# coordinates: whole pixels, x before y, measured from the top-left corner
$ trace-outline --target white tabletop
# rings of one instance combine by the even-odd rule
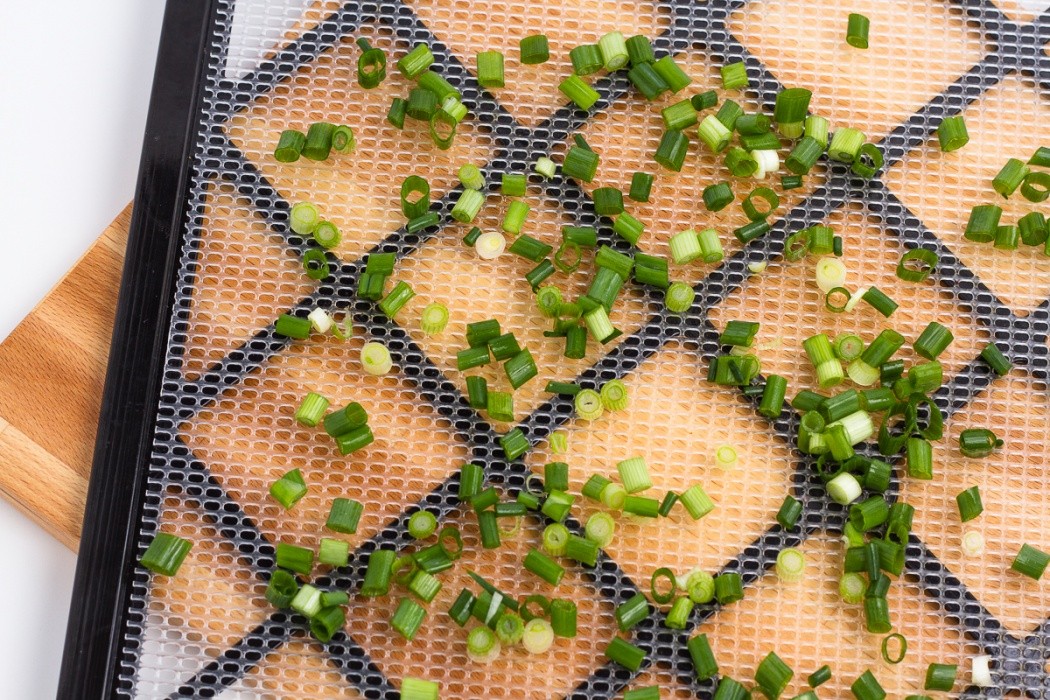
[[[0,2],[0,122],[3,158],[0,168],[0,339],[4,339],[132,198],[163,11],[164,0],[52,0],[48,2]],[[0,669],[4,697],[21,700],[55,697],[75,565],[75,555],[6,502],[0,499],[0,549],[6,569],[0,580]]]

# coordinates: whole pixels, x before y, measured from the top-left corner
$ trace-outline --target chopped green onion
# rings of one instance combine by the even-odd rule
[[[735,125],[736,131],[742,136],[754,136],[769,133],[771,121],[769,117],[760,113],[754,114],[746,114],[738,118]]]
[[[332,141],[335,125],[323,122],[318,122],[310,125],[307,132],[306,141],[301,153],[302,156],[315,161],[324,161],[329,157],[332,146]]]
[[[507,392],[494,391],[487,391],[487,399],[486,408],[492,420],[504,422],[514,422],[513,395]]]
[[[683,282],[675,282],[670,285],[665,294],[665,304],[668,310],[673,313],[684,313],[690,308],[695,298],[695,291],[691,286]]]
[[[673,93],[677,93],[692,83],[692,79],[680,68],[671,55],[666,55],[653,63],[652,67],[668,86]]]
[[[916,479],[931,480],[933,475],[932,464],[932,446],[930,442],[924,439],[915,437],[909,437],[906,442],[906,454],[907,468],[909,476]]]
[[[803,183],[803,177],[796,175],[786,175],[781,177],[781,183],[782,189],[787,190],[795,189],[801,187]]]
[[[665,626],[671,629],[684,630],[688,623],[688,619],[692,612],[695,605],[691,599],[687,596],[681,596],[675,600],[665,619]]]
[[[588,183],[592,181],[596,173],[600,158],[595,152],[575,145],[570,148],[565,157],[562,166],[562,173],[567,177],[581,180]]]
[[[718,102],[718,96],[715,90],[708,90],[708,91],[694,95],[690,100],[693,106],[698,112],[716,106]]]
[[[308,489],[299,469],[293,469],[286,473],[269,487],[269,494],[287,510],[292,508],[307,493]]]
[[[999,376],[1004,376],[1009,373],[1012,366],[1011,362],[1005,356],[993,343],[989,343],[982,351],[980,355],[983,360],[990,365],[994,372]]]
[[[607,410],[612,411],[618,411],[626,409],[629,403],[629,399],[626,386],[621,380],[613,379],[605,383],[601,388],[600,395],[603,407]]]
[[[303,255],[303,265],[307,275],[310,279],[319,281],[328,277],[330,273],[330,268],[327,258],[322,250],[312,248],[305,251]]]
[[[336,126],[332,134],[332,147],[336,152],[345,154],[353,151],[356,147],[356,140],[352,128],[345,125]]]
[[[549,584],[556,587],[560,582],[566,570],[555,561],[538,550],[532,548],[526,556],[524,560],[524,565],[525,569],[541,578]]]
[[[1014,193],[1031,171],[1023,161],[1015,158],[1010,158],[996,176],[992,179],[992,186],[994,190],[1005,198],[1007,198]]]
[[[770,652],[759,664],[755,672],[755,681],[757,686],[769,700],[777,700],[786,688],[794,674],[791,668],[774,652]]]
[[[599,306],[584,314],[584,321],[588,331],[595,340],[602,344],[608,343],[621,334],[612,325],[604,306]],[[577,399],[577,408],[579,411],[580,400],[578,394]]]
[[[802,514],[803,506],[801,502],[789,494],[785,498],[780,507],[776,515],[776,521],[786,530],[792,529],[797,523]]]
[[[855,174],[865,179],[871,179],[882,167],[884,163],[884,156],[876,145],[869,143],[865,143],[859,150],[851,166],[851,171]]]
[[[436,682],[405,676],[402,680],[400,694],[401,700],[439,700],[440,688],[440,684]]]
[[[556,173],[556,165],[553,160],[546,156],[542,156],[536,160],[533,167],[536,172],[546,179],[552,178]]]
[[[553,643],[555,635],[552,626],[547,620],[540,618],[535,618],[525,623],[525,631],[522,640],[522,645],[529,653],[534,654],[545,653]]]
[[[893,665],[901,663],[904,659],[906,655],[908,646],[906,638],[897,632],[889,635],[883,639],[881,648],[883,660],[887,663]],[[898,642],[898,654],[891,657],[889,651],[889,645],[892,640]]]
[[[960,149],[968,143],[969,137],[963,115],[959,115],[949,116],[944,118],[938,127],[937,133],[940,149],[944,152],[950,152]]]
[[[1041,212],[1033,211],[1018,219],[1018,226],[1021,240],[1025,245],[1036,246],[1044,245],[1047,239],[1048,234],[1045,216]]]
[[[740,147],[733,147],[726,153],[725,160],[725,165],[732,175],[738,177],[748,177],[754,174],[758,168],[757,161],[753,158],[751,153]]]
[[[801,550],[794,548],[786,548],[778,554],[776,561],[775,569],[779,580],[786,583],[794,583],[800,581],[803,577],[806,563],[804,554]]]
[[[960,433],[959,440],[960,452],[965,456],[973,458],[981,458],[989,455],[1003,445],[1003,440],[999,439],[990,429],[967,429]]]
[[[698,136],[713,153],[720,153],[728,147],[733,133],[714,115],[708,115],[701,122],[698,128]]]
[[[538,369],[532,356],[530,351],[526,348],[513,357],[504,364],[504,370],[512,387],[516,390],[533,378],[538,375]]]
[[[500,438],[500,443],[505,455],[508,460],[513,460],[525,453],[529,447],[529,443],[523,432],[519,428],[515,428]]]
[[[964,233],[964,238],[976,242],[994,242],[1002,213],[1002,209],[996,205],[987,204],[985,205],[977,205],[972,208]]]
[[[1021,186],[1021,190],[1022,196],[1030,202],[1039,203],[1045,201],[1050,195],[1050,173],[1039,171],[1028,174],[1025,178]]]
[[[808,676],[807,683],[811,688],[816,688],[830,680],[832,677],[832,672],[830,666],[825,665],[818,669]]]
[[[618,31],[612,31],[600,37],[598,46],[602,57],[604,68],[608,71],[612,72],[624,67],[629,62],[629,54],[627,50],[626,43],[622,33]]]
[[[734,230],[733,234],[742,244],[746,244],[763,236],[770,230],[771,226],[767,221],[763,220],[751,222]]]
[[[860,297],[885,317],[889,318],[898,307],[897,303],[876,287],[872,286]]]
[[[501,649],[500,644],[492,630],[485,625],[476,627],[469,632],[467,639],[467,655],[472,661],[482,664],[488,664],[500,655]]]
[[[611,483],[602,489],[600,496],[601,502],[607,507],[614,510],[619,510],[623,508],[625,504],[627,495],[625,489],[618,484]]]
[[[653,62],[655,58],[650,40],[645,35],[636,35],[626,39],[625,45],[628,52],[630,64],[633,66]]]
[[[817,115],[809,115],[805,120],[804,135],[813,138],[821,144],[822,148],[826,148],[828,144],[829,125],[828,120]]]
[[[599,547],[597,543],[591,540],[575,535],[570,535],[566,548],[565,556],[573,560],[591,567],[596,566]]]
[[[659,516],[660,501],[653,498],[639,496],[627,495],[624,499],[623,508],[624,512],[641,517],[648,518],[655,518]]]
[[[276,547],[275,563],[278,567],[287,569],[300,574],[308,575],[312,569],[314,558],[314,552],[307,548],[280,542]]]
[[[778,126],[779,132],[786,138],[794,139],[803,135],[804,122],[807,115],[812,94],[810,90],[803,88],[789,88],[778,93],[775,103],[773,117]]]
[[[724,65],[720,69],[723,90],[731,90],[748,87],[748,78],[746,68],[746,64],[742,61]]]
[[[551,490],[543,504],[540,512],[557,522],[563,522],[568,515],[575,500],[575,496],[563,491],[555,490]]]
[[[363,505],[355,500],[339,497],[334,499],[325,525],[326,529],[345,534],[355,534],[363,509]]]
[[[594,204],[595,213],[601,216],[614,216],[620,214],[624,211],[622,193],[616,187],[598,187],[592,193],[592,197]]]
[[[655,100],[664,92],[670,90],[669,84],[656,70],[652,64],[639,64],[631,68],[628,72],[628,78],[634,87],[649,101]]]
[[[744,685],[724,674],[721,678],[712,698],[712,700],[748,700],[752,695]]]
[[[533,262],[540,262],[552,252],[553,247],[527,235],[520,235],[514,242],[507,251],[520,256]]]
[[[706,634],[700,634],[690,638],[687,644],[687,649],[693,664],[695,677],[699,680],[706,680],[715,676],[718,672],[718,665],[711,648]]]
[[[713,229],[704,229],[697,234],[701,249],[701,257],[704,263],[716,263],[721,262],[724,258],[724,251],[717,232]]]
[[[604,408],[599,393],[590,389],[585,389],[576,394],[574,403],[577,414],[583,419],[589,421],[598,419],[604,413]]]
[[[718,110],[714,116],[725,128],[731,132],[735,129],[737,120],[744,115],[744,109],[736,102],[728,98]],[[754,150],[750,146],[748,150]]]
[[[708,185],[703,191],[702,197],[707,210],[714,212],[720,211],[730,204],[734,199],[734,195],[729,183],[725,182]]]
[[[140,564],[154,573],[170,576],[176,575],[193,545],[191,541],[169,533],[158,532],[153,539],[140,559]],[[280,560],[282,544],[278,543],[278,559]],[[312,561],[312,552],[304,550],[309,553]]]
[[[461,101],[462,94],[443,77],[435,72],[428,70],[420,75],[417,79],[417,85],[421,88],[429,91],[435,94],[439,105],[445,102],[448,97],[452,96]]]
[[[922,282],[935,270],[939,257],[935,252],[924,249],[912,249],[903,254],[897,266],[896,275],[900,279],[911,282]]]
[[[848,505],[861,496],[862,488],[856,477],[846,471],[838,475],[829,481],[826,486],[829,495],[833,500],[841,505]]]
[[[559,637],[570,638],[576,637],[577,633],[577,606],[575,602],[565,599],[556,599],[551,601],[550,610],[550,624],[554,635]]]
[[[346,566],[349,558],[349,544],[345,541],[332,538],[322,538],[320,541],[317,558],[319,563],[339,567]]]
[[[303,149],[306,143],[306,135],[299,131],[293,129],[283,130],[280,136],[274,152],[274,158],[279,162],[288,163],[297,161],[300,157]]]
[[[819,386],[824,389],[835,385],[841,382],[844,377],[840,361],[836,358],[830,341],[825,334],[819,334],[806,339],[803,343],[803,347],[815,369]]]
[[[303,236],[310,235],[321,221],[319,210],[315,205],[309,202],[299,202],[292,207],[289,214],[289,226],[292,231]]]
[[[321,420],[330,404],[328,400],[323,396],[314,392],[308,392],[302,401],[294,416],[296,422],[309,427],[316,427]]]
[[[697,113],[689,100],[682,100],[661,110],[661,115],[667,129],[681,131],[688,127],[697,123],[698,118]]]
[[[701,570],[694,570],[688,577],[686,583],[686,587],[690,599],[697,604],[706,604],[715,598],[715,591],[714,578],[709,574]]]
[[[846,43],[854,48],[863,49],[869,48],[869,32],[870,22],[869,18],[863,15],[855,13],[850,13],[848,17],[846,36]]]
[[[851,128],[842,128],[835,131],[828,148],[828,154],[830,159],[850,164],[855,160],[865,140],[864,132]]]
[[[785,167],[792,172],[800,176],[808,174],[817,161],[824,150],[820,143],[811,137],[803,137],[793,148],[785,162]]]
[[[594,542],[601,548],[607,547],[612,540],[615,530],[615,522],[609,514],[602,512],[596,512],[588,518],[585,528],[585,534],[586,538]]]
[[[544,529],[542,537],[542,545],[544,550],[552,556],[564,556],[566,551],[570,535],[568,529],[563,525],[559,523],[552,523]]]
[[[742,203],[742,208],[749,219],[753,221],[760,219],[764,219],[768,216],[779,206],[780,200],[774,191],[767,187],[758,187],[748,194]],[[761,208],[754,203],[756,198],[760,199],[765,202],[765,206]]]
[[[598,45],[588,44],[578,46],[570,50],[569,55],[575,74],[581,76],[585,76],[598,71],[603,67],[602,55]]]
[[[645,659],[645,652],[640,648],[616,636],[606,648],[604,654],[610,660],[633,672],[639,671]]]
[[[519,41],[520,61],[523,65],[534,65],[544,63],[549,60],[549,45],[548,38],[542,34],[525,36]]]
[[[953,664],[945,664],[931,663],[928,667],[925,678],[924,687],[925,690],[930,690],[950,692],[954,685],[957,674],[957,665]]]
[[[567,97],[579,108],[583,110],[589,110],[598,100],[601,95],[577,75],[570,75],[559,83],[558,89]]]
[[[850,687],[851,691],[857,700],[882,700],[886,697],[886,693],[870,670],[866,670]]]
[[[265,594],[266,600],[279,609],[288,608],[299,590],[299,586],[295,576],[288,572],[277,568],[271,574]]]
[[[851,604],[863,602],[866,585],[864,578],[859,573],[851,572],[845,574],[840,578],[839,587],[839,592],[844,602]]]
[[[653,158],[657,163],[671,171],[680,172],[688,151],[688,138],[680,131],[669,130],[664,132]]]
[[[586,354],[587,332],[585,328],[577,326],[570,327],[565,335],[566,341],[565,345],[564,356],[571,359],[583,359]],[[580,392],[578,389],[573,395]]]
[[[726,605],[741,600],[744,596],[742,579],[739,573],[735,572],[724,572],[714,578],[715,597],[718,601],[720,605]]]
[[[652,573],[650,584],[650,595],[654,602],[661,605],[671,602],[674,598],[677,588],[677,582],[674,574],[668,567],[661,567]],[[666,592],[661,593],[659,582],[662,580],[668,581],[668,586]]]
[[[314,617],[321,609],[321,600],[322,592],[312,585],[306,584],[301,587],[290,602],[289,607],[308,618]]]
[[[638,202],[648,202],[650,195],[654,179],[652,175],[637,170],[632,176],[628,197],[632,200]]]

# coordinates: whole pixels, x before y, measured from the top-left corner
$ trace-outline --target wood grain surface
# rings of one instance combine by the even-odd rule
[[[74,266],[0,346],[0,494],[73,550],[78,546],[115,311],[131,213],[130,203]],[[40,396],[52,399],[41,403]]]

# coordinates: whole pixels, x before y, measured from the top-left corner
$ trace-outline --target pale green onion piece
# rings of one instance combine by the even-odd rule
[[[465,164],[458,169],[458,177],[461,183],[467,188],[474,190],[482,190],[485,185],[485,180],[479,168],[473,164]]]
[[[971,684],[980,687],[993,687],[993,680],[991,675],[990,666],[991,657],[987,655],[974,656],[971,662]]]
[[[554,641],[554,634],[553,629],[548,621],[542,618],[535,618],[525,624],[525,630],[521,642],[523,647],[531,654],[538,654],[545,653],[552,645]]]
[[[316,206],[309,202],[300,202],[292,206],[289,217],[289,226],[293,232],[305,236],[310,235],[321,220],[320,214]]]
[[[747,267],[750,272],[754,274],[760,274],[765,271],[768,265],[767,261],[764,260],[759,262],[753,262],[748,264]]]
[[[652,488],[652,483],[644,457],[636,456],[619,462],[616,466],[621,482],[629,495]]]
[[[856,478],[850,472],[843,472],[827,483],[826,488],[828,493],[834,501],[842,505],[847,505],[858,499],[862,492],[862,487]]]
[[[614,510],[620,510],[623,508],[627,494],[623,486],[615,483],[610,483],[603,488],[599,496],[602,503],[607,507]]]
[[[548,438],[548,443],[553,454],[565,454],[567,451],[567,436],[564,432],[558,431],[551,434]]]
[[[467,656],[476,663],[487,665],[500,656],[501,646],[494,632],[486,626],[481,625],[471,630],[467,639]]]
[[[440,684],[436,682],[405,676],[402,680],[400,695],[401,700],[439,700],[440,696]]]
[[[619,69],[625,66],[630,58],[626,46],[626,41],[622,33],[618,31],[614,31],[606,34],[599,39],[599,48],[605,69],[611,72]]]
[[[794,583],[800,581],[803,577],[806,565],[805,554],[800,550],[796,548],[786,548],[778,554],[775,567],[777,575],[780,581],[787,583]]]
[[[826,294],[837,287],[844,287],[848,268],[837,258],[828,256],[817,261],[815,276],[816,283],[819,289]]]
[[[602,512],[596,512],[589,517],[585,526],[585,534],[586,538],[596,543],[600,548],[604,548],[608,546],[612,540],[615,533],[615,521],[609,514]]]
[[[751,152],[751,156],[757,164],[757,168],[753,175],[754,179],[764,179],[767,174],[777,172],[780,168],[780,163],[779,154],[774,150],[757,150]]]
[[[592,421],[600,418],[604,411],[604,409],[599,392],[589,389],[585,389],[577,393],[575,397],[574,403],[576,411],[580,418],[588,421]]]
[[[446,327],[449,320],[449,311],[447,307],[442,304],[434,302],[425,307],[421,315],[421,329],[425,335],[432,336],[440,334]]]
[[[976,530],[969,530],[962,536],[962,549],[964,554],[968,557],[976,557],[983,553],[985,545],[985,540],[983,534]]]
[[[715,456],[715,462],[718,467],[725,471],[730,471],[735,468],[738,460],[738,454],[736,449],[730,445],[722,445],[716,449]]]
[[[861,386],[870,386],[880,379],[880,368],[872,367],[859,358],[852,361],[847,367],[847,374],[852,381]]]
[[[314,329],[318,333],[325,334],[332,328],[333,320],[329,314],[323,309],[319,308],[315,308],[307,317]]]
[[[554,161],[548,157],[544,156],[538,158],[534,166],[534,170],[545,178],[548,179],[554,177],[556,170],[556,165]]]
[[[697,232],[691,229],[675,235],[670,238],[669,243],[671,257],[674,263],[680,265],[687,264],[701,257],[703,251],[701,247]]]
[[[840,578],[839,587],[839,593],[844,602],[852,604],[859,603],[863,601],[867,585],[863,576],[858,573],[846,573]]]
[[[475,250],[480,259],[491,260],[499,257],[504,251],[506,247],[506,239],[502,234],[496,231],[489,231],[481,235],[475,243]]]
[[[386,346],[379,342],[374,341],[365,344],[361,351],[360,358],[362,366],[366,373],[375,376],[381,376],[390,372],[392,368],[392,360],[391,355]]]

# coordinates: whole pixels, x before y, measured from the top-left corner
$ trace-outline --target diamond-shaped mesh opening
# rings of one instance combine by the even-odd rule
[[[530,549],[539,548],[545,523],[535,516],[525,517],[517,534],[502,535],[502,545],[497,551],[482,549],[472,511],[456,511],[442,523],[459,527],[464,541],[464,552],[453,568],[441,574],[442,588],[428,608],[427,618],[417,637],[408,643],[388,625],[401,597],[410,595],[405,589],[395,586],[394,595],[381,599],[357,597],[349,605],[347,630],[389,678],[399,681],[405,675],[421,677],[442,683],[442,698],[528,698],[537,700],[565,695],[600,663],[603,650],[616,629],[612,605],[600,597],[579,566],[566,561],[566,571],[560,584],[554,588],[522,568],[521,562]],[[477,586],[468,573],[473,571],[516,600],[534,594],[576,602],[578,635],[574,638],[557,638],[548,654],[531,655],[520,646],[506,649],[499,658],[488,664],[473,663],[466,655],[467,631],[481,623],[472,618],[461,630],[446,613],[464,587],[477,591]],[[440,648],[442,663],[433,663],[433,654]]]
[[[921,693],[926,669],[930,663],[958,663],[960,679],[970,677],[966,659],[980,650],[966,641],[958,622],[945,615],[927,598],[916,581],[908,575],[893,584],[889,598],[892,623],[908,638],[907,656],[895,666],[882,661],[882,636],[865,632],[863,606],[843,604],[838,590],[844,544],[832,535],[821,535],[806,542],[801,548],[806,557],[805,579],[793,584],[780,583],[774,571],[766,574],[746,597],[700,626],[698,632],[707,634],[722,673],[745,682],[754,677],[754,670],[769,651],[775,651],[796,672],[785,694],[790,697],[806,691],[806,676],[827,663],[833,667],[833,678],[817,691],[823,697],[850,697],[849,685],[868,668],[872,671],[891,698]],[[958,693],[966,684],[961,679],[954,688]],[[752,630],[768,630],[768,636],[753,634]]]
[[[626,687],[660,684],[664,697],[708,696],[712,684],[695,682],[683,643],[700,628],[712,635],[723,670],[748,682],[761,655],[774,647],[802,676],[826,661],[835,666],[834,697],[869,666],[893,695],[913,694],[929,661],[961,663],[960,693],[977,647],[994,655],[995,674],[1010,691],[1043,692],[1045,634],[1019,641],[1050,613],[1038,586],[1005,569],[1022,540],[1047,548],[1041,500],[1030,492],[1042,479],[1046,387],[1022,370],[995,383],[976,356],[991,331],[1013,360],[1044,377],[1049,279],[1035,251],[967,250],[958,240],[968,207],[1008,155],[1028,156],[1046,116],[1041,90],[1029,81],[1040,33],[1018,28],[983,0],[834,3],[775,0],[472,7],[432,2],[318,3],[294,22],[281,7],[244,21],[263,34],[274,24],[287,42],[275,54],[264,44],[228,47],[236,1],[217,0],[175,296],[138,547],[139,554],[158,529],[174,529],[197,543],[183,573],[170,580],[134,572],[119,670],[121,696],[326,697],[395,698],[406,674],[441,680],[443,697],[615,697]],[[910,655],[901,667],[885,668],[856,610],[836,599],[841,509],[825,509],[794,448],[793,422],[760,418],[739,392],[704,381],[718,330],[730,318],[760,319],[763,372],[789,376],[792,394],[813,382],[798,343],[817,331],[874,333],[891,324],[911,340],[934,318],[951,327],[957,339],[942,358],[952,383],[943,404],[954,411],[932,483],[904,483],[902,496],[919,507],[905,577],[893,587],[893,620],[909,635]],[[611,222],[595,217],[586,196],[601,184],[626,190],[635,169],[656,174],[652,203],[626,205],[648,227],[640,248],[664,256],[669,236],[687,228],[716,227],[728,257],[719,267],[672,268],[672,277],[701,285],[695,308],[680,317],[663,311],[661,293],[627,283],[612,318],[625,335],[577,362],[563,359],[561,341],[547,338],[524,275],[533,264],[508,254],[495,263],[478,261],[460,241],[470,227],[446,221],[415,235],[404,233],[397,191],[408,173],[429,178],[433,200],[457,197],[456,169],[467,161],[485,167],[491,188],[477,225],[498,230],[506,205],[494,184],[504,170],[520,172],[542,154],[560,155],[579,131],[604,158],[595,183],[583,186],[530,176],[526,234],[555,245],[565,223],[597,224],[603,241],[612,241]],[[814,87],[813,110],[885,144],[895,165],[884,180],[865,184],[821,162],[801,189],[785,194],[771,234],[743,249],[730,232],[744,221],[738,204],[752,183],[734,182],[738,201],[719,215],[703,210],[701,189],[727,175],[694,137],[683,173],[670,175],[650,160],[660,134],[660,106],[713,87],[751,111],[770,105],[777,83]],[[553,592],[520,567],[546,523],[533,516],[497,553],[479,552],[472,515],[452,509],[457,470],[476,461],[511,496],[525,473],[551,460],[546,435],[564,428],[574,491],[594,472],[614,476],[617,461],[639,454],[647,459],[658,496],[699,482],[717,507],[697,524],[681,509],[652,523],[618,517],[618,535],[595,570],[572,564]],[[346,632],[325,646],[306,636],[302,618],[273,612],[261,599],[276,540],[316,546],[332,499],[342,495],[365,503],[350,566],[321,579],[353,596]],[[580,634],[536,658],[514,649],[486,668],[467,661],[464,634],[443,613],[474,569],[516,596],[540,590],[580,604]],[[375,546],[408,548],[404,516],[421,503],[462,528],[468,551],[449,573],[416,642],[401,641],[387,623],[397,598],[366,602],[356,595],[364,563]],[[566,48],[614,28],[657,38],[695,79],[689,90],[651,105],[628,92],[621,78],[597,81],[604,99],[590,116],[568,107],[555,86],[567,70]],[[494,439],[509,427],[467,407],[454,359],[467,322],[492,317],[533,352],[542,373],[515,394],[515,420],[542,449],[508,465]],[[659,567],[743,570],[748,595],[730,607],[702,606],[681,633],[665,630],[659,610],[630,637],[647,648],[649,667],[636,677],[607,663],[602,651],[616,632],[612,611]],[[412,44],[436,39],[437,71],[461,88],[472,113],[449,152],[433,148],[422,123],[397,131],[384,120],[391,100],[409,89],[392,64]],[[889,322],[862,305],[852,315],[829,315],[810,281],[814,259],[785,264],[778,255],[784,235],[825,220],[844,237],[850,288],[875,283],[902,304]],[[376,443],[344,459],[326,436],[295,424],[293,411],[308,390],[326,394],[336,407],[357,400],[369,410]],[[287,231],[288,207],[310,199],[344,232],[333,277],[319,284],[304,280],[298,258],[306,242]],[[356,154],[279,165],[271,155],[278,133],[322,119],[351,125],[359,138]],[[379,245],[399,255],[395,278],[410,282],[418,295],[391,321],[355,295],[362,256]],[[581,377],[591,387],[621,376],[631,392],[630,407],[589,424],[573,417],[569,400],[549,398],[545,383]],[[283,341],[269,327],[277,314],[317,306],[352,311],[354,340]],[[953,495],[969,478],[983,487],[986,554],[976,562],[960,557]],[[967,424],[1002,430],[1010,448],[986,460],[961,463],[952,441]],[[943,253],[939,272],[923,284],[902,283],[892,273],[901,251],[921,244]],[[392,53],[383,86],[364,92],[354,80],[360,35]],[[942,115],[965,107],[972,142],[947,157],[927,143]],[[806,583],[787,587],[768,572],[778,549],[801,541],[811,561]],[[475,51],[504,49],[509,87],[490,95],[474,84]],[[302,469],[311,491],[290,513],[266,493],[273,480],[293,467]],[[379,379],[360,373],[360,346],[375,337],[391,348],[396,370]],[[550,35],[554,59],[540,67],[517,66],[516,42],[534,30]],[[719,90],[718,65],[742,57],[747,58],[752,87],[737,95]],[[805,531],[782,532],[773,517],[789,490],[806,501]],[[849,50],[843,39],[848,10],[872,17],[872,49]],[[451,324],[436,338],[421,334],[418,314],[431,301],[449,306]],[[580,271],[550,278],[571,299],[588,286],[593,255],[586,252]],[[717,470],[713,451],[728,443],[741,454],[734,471]],[[470,371],[505,389],[502,366]],[[596,510],[580,499],[573,528]],[[755,277],[744,264],[766,259],[770,266]],[[1009,216],[1030,210],[1011,199]],[[244,74],[259,55],[273,59]]]
[[[722,90],[717,63],[708,57],[702,46],[692,45],[684,52],[675,55],[676,62],[693,80],[690,86],[677,94],[668,93],[651,103],[633,91],[588,122],[580,131],[592,148],[601,155],[601,160],[595,181],[584,186],[588,193],[599,187],[615,187],[623,193],[626,211],[644,223],[646,228],[638,247],[648,254],[669,257],[669,238],[688,229],[715,228],[727,254],[737,251],[742,246],[731,232],[749,221],[740,204],[753,189],[762,186],[774,187],[781,199],[779,207],[768,219],[774,225],[784,214],[804,200],[825,178],[825,168],[820,164],[805,178],[803,187],[784,192],[779,186],[779,174],[766,176],[765,181],[733,177],[724,164],[724,155],[715,155],[699,140],[695,126],[684,130],[690,140],[689,155],[680,173],[667,170],[652,160],[665,130],[661,110],[694,94],[715,89],[721,106],[728,98],[736,101],[748,113],[758,112],[762,107],[751,91]],[[709,212],[700,196],[707,185],[725,181],[731,185],[736,199],[719,212]],[[627,198],[635,171],[647,172],[655,177],[648,202],[638,203]],[[672,266],[672,278],[695,284],[709,272],[712,266],[696,262],[684,267]],[[699,113],[700,119],[716,112],[718,107]],[[789,150],[783,147],[779,153],[781,159],[787,159]]]
[[[1015,635],[1022,638],[1040,624],[1050,612],[1050,595],[1040,583],[1010,571],[1010,564],[1024,542],[1040,548],[1050,547],[1050,507],[1045,499],[1019,497],[1032,483],[1045,484],[1050,453],[1050,408],[1046,384],[1026,376],[1020,369],[995,382],[947,422],[945,444],[935,447],[935,458],[952,466],[938,471],[931,482],[905,481],[902,497],[916,507],[916,532],[944,565],[964,583],[973,595]],[[964,458],[957,450],[959,432],[968,428],[989,428],[1006,442],[1003,448],[984,459]],[[958,493],[973,486],[979,487],[984,510],[980,518],[961,524],[955,498]],[[961,541],[966,532],[979,532],[985,541],[981,556],[966,556]]]
[[[482,13],[473,5],[442,0],[411,0],[408,4],[439,40],[447,46],[460,62],[476,74],[476,54],[481,51],[501,51],[505,57],[505,87],[490,90],[499,102],[522,124],[533,127],[569,101],[558,89],[558,85],[573,69],[567,52],[579,44],[595,44],[606,32],[619,31],[626,37],[641,34],[653,39],[669,27],[671,16],[669,8],[657,2],[616,3],[605,0],[544,0],[526,3],[516,0],[488,6]],[[520,62],[519,42],[523,37],[541,33],[548,37],[551,59],[543,64],[525,65]],[[592,82],[602,74],[595,74],[586,80]],[[546,18],[542,23],[536,21],[538,17]]]
[[[852,313],[834,313],[826,308],[826,295],[816,286],[815,277],[819,256],[812,255],[797,261],[775,260],[763,273],[751,276],[746,283],[712,311],[711,319],[719,331],[731,320],[759,321],[762,327],[755,343],[764,374],[776,374],[789,378],[789,396],[816,383],[815,371],[802,350],[802,342],[818,329],[832,338],[853,333],[869,344],[883,329],[890,328],[904,335],[908,343],[897,356],[910,363],[920,359],[909,346],[931,321],[937,321],[952,330],[954,340],[939,358],[949,377],[973,360],[988,341],[987,334],[975,318],[965,312],[973,306],[956,299],[953,294],[966,291],[948,283],[940,285],[932,278],[920,283],[902,281],[895,273],[899,259],[908,248],[860,203],[836,211],[823,222],[844,239],[844,254],[841,259],[847,268],[846,288],[854,292],[874,285],[901,305],[888,319],[862,300]]]
[[[984,41],[978,23],[968,21],[962,9],[948,2],[919,0],[864,0],[844,6],[836,0],[816,0],[800,3],[783,0],[757,0],[736,11],[730,19],[729,31],[786,86],[810,88],[814,93],[810,110],[827,118],[834,127],[851,126],[863,130],[872,140],[879,140],[908,115],[912,114],[977,63],[992,46]],[[847,13],[858,12],[870,18],[870,48],[861,51],[845,43]]]
[[[984,284],[1017,314],[1027,315],[1050,295],[1050,258],[1044,254],[1043,247],[1022,246],[1016,251],[997,250],[992,245],[967,241],[963,236],[971,208],[979,204],[997,204],[1003,211],[1000,224],[1015,224],[1020,217],[1041,207],[1028,201],[1018,192],[1006,200],[992,189],[991,181],[1010,157],[1026,161],[1043,142],[1028,125],[1046,122],[1050,117],[1050,103],[1027,78],[1012,75],[990,89],[964,112],[970,140],[962,149],[949,153],[940,152],[936,135],[885,175],[888,188],[969,267],[973,270]]]

